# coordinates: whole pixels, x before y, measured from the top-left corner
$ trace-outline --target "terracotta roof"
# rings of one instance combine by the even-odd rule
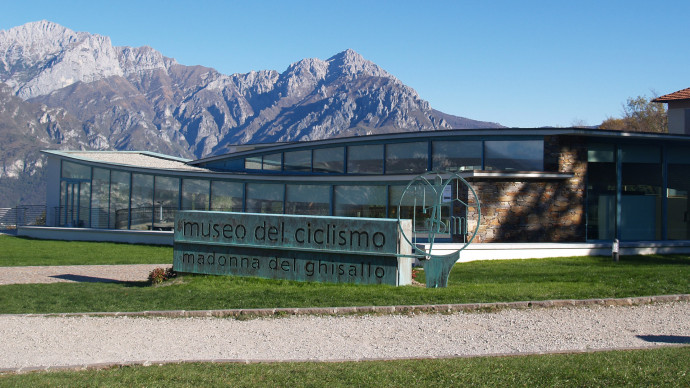
[[[654,102],[665,102],[690,99],[690,88],[686,88],[675,92],[658,97],[652,100]]]

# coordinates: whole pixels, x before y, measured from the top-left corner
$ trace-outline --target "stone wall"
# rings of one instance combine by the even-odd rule
[[[547,136],[544,143],[544,159],[545,171],[573,174],[571,178],[561,179],[528,178],[517,181],[513,179],[500,179],[472,178],[468,180],[479,196],[482,216],[480,227],[474,242],[585,242],[585,181],[587,162],[586,144],[582,138],[566,136]],[[471,207],[472,200],[468,199],[470,204],[468,215],[468,231],[473,232],[476,225],[476,210]]]

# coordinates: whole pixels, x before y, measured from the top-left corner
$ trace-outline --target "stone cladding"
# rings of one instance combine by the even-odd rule
[[[504,179],[470,178],[468,180],[478,194],[481,204],[482,220],[474,242],[585,242],[585,201],[587,158],[586,142],[582,138],[570,136],[547,136],[544,140],[544,171],[550,172],[568,173],[574,175],[570,178],[550,179],[546,178]],[[473,231],[476,224],[476,210],[473,215],[471,205],[468,214],[468,230]]]

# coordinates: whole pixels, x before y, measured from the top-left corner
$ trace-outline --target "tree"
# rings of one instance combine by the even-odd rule
[[[623,118],[608,118],[600,125],[600,129],[620,130],[638,132],[649,132],[664,133],[668,132],[668,128],[667,113],[664,104],[652,102],[655,97],[648,99],[644,96],[639,96],[635,98],[628,98],[626,104],[623,105]]]

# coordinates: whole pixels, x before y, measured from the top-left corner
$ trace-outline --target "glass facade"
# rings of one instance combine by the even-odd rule
[[[218,211],[228,211],[241,212],[243,209],[243,199],[244,185],[239,182],[213,181],[211,184],[211,210]]]
[[[391,177],[383,174],[418,174],[430,169],[462,172],[483,169],[497,171],[543,171],[545,149],[543,140],[473,140],[463,135],[458,141],[447,137],[408,142],[337,146],[279,152],[241,158],[245,167],[271,171],[271,180],[257,180],[256,176],[209,174],[208,179],[202,179],[200,173],[172,172],[137,169],[128,172],[120,165],[110,169],[77,161],[61,160],[59,198],[55,197],[55,221],[61,226],[143,230],[172,230],[177,209],[192,210],[239,211],[265,213],[398,218],[398,204],[405,186],[401,184],[403,177]],[[583,143],[587,148],[586,178],[582,179],[586,189],[581,205],[585,215],[585,241],[610,241],[615,238],[625,241],[690,240],[690,147],[672,141],[608,138],[599,136]],[[442,221],[450,226],[446,234],[454,236],[461,230],[463,210],[448,206],[443,208]],[[401,217],[422,220],[423,207],[402,199]],[[301,177],[299,173],[382,175],[355,177],[319,176]],[[570,179],[562,173],[545,179],[558,183]],[[290,171],[289,177],[276,177],[274,171]],[[525,179],[545,180],[538,177],[525,175]],[[514,179],[512,174],[506,178],[491,177],[486,179]],[[422,232],[425,225],[419,223],[415,228]],[[474,180],[484,179],[482,175],[476,174]],[[573,194],[567,200],[578,200]]]
[[[616,147],[611,144],[591,144],[588,150],[587,206],[587,240],[614,240],[616,231],[616,194],[617,190],[616,165]]]
[[[482,164],[482,148],[483,146],[481,141],[432,141],[433,171],[455,171],[479,170],[483,169]]]
[[[425,172],[428,167],[428,142],[399,143],[386,144],[386,174],[419,174]]]
[[[505,170],[528,171],[543,171],[543,158],[544,152],[542,140],[522,140],[522,141],[502,140],[498,141],[485,141],[484,144],[485,161],[484,170]]]
[[[296,214],[313,215],[328,216],[331,212],[331,187],[326,185],[286,184],[285,214]]]
[[[384,147],[381,143],[380,145],[372,145],[350,146],[348,147],[347,162],[347,172],[354,174],[383,174],[383,151]]]
[[[285,185],[281,184],[259,183],[246,183],[246,212],[251,213],[268,213],[283,214],[284,191]]]
[[[129,229],[130,182],[130,173],[121,171],[113,170],[111,173],[110,194],[109,225],[110,229]]]
[[[209,180],[195,179],[182,179],[182,197],[181,210],[209,210],[210,182]]]
[[[345,151],[344,147],[337,147],[333,148],[313,149],[313,171],[319,173],[345,173],[344,169]]]
[[[284,171],[307,172],[311,172],[311,161],[312,157],[311,154],[311,150],[304,150],[300,151],[285,152],[284,157]]]
[[[152,225],[153,179],[153,175],[133,174],[132,178],[130,224],[130,229],[145,230],[152,230]]]
[[[175,177],[156,176],[154,183],[153,214],[153,230],[173,230],[174,224],[174,217],[180,205],[180,199],[179,195],[180,189],[180,179]]]
[[[387,186],[334,186],[334,216],[357,217],[382,218],[386,216],[387,212]]]

